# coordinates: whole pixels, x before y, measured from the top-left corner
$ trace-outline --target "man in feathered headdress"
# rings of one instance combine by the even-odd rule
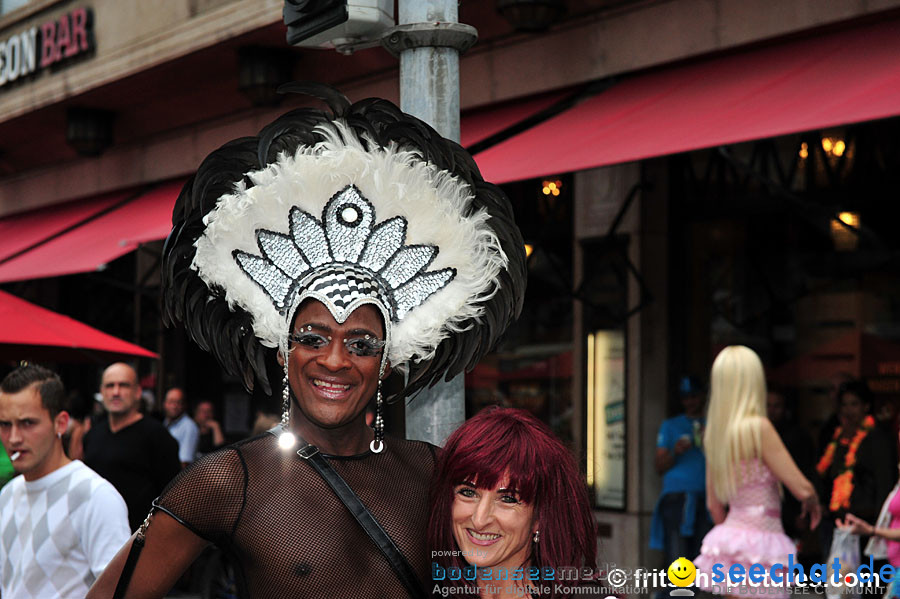
[[[400,397],[473,367],[519,313],[524,292],[526,255],[507,200],[497,186],[484,182],[466,150],[385,100],[371,99],[352,104],[329,87],[297,84],[289,90],[307,92],[326,100],[333,114],[302,108],[282,116],[254,137],[232,141],[209,156],[179,196],[164,253],[163,276],[167,317],[183,324],[197,343],[214,354],[227,371],[242,376],[247,386],[274,387],[266,374],[268,357],[276,353],[282,374],[282,424],[271,432],[209,455],[183,472],[160,497],[148,519],[92,591],[92,597],[108,596],[118,582],[118,595],[161,596],[208,543],[218,544],[232,559],[240,592],[255,597],[420,597],[429,578],[425,541],[428,487],[436,449],[429,444],[384,437],[381,384],[391,370],[405,370],[409,380]],[[365,407],[374,397],[377,405],[374,430],[365,425]]]

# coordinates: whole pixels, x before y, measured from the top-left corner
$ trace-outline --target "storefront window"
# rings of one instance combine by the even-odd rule
[[[900,301],[900,271],[897,266],[900,247],[895,229],[900,207],[894,200],[900,176],[895,167],[900,118],[825,131],[816,131],[693,153],[671,159],[675,184],[670,204],[671,314],[672,372],[708,373],[712,359],[723,346],[738,343],[752,347],[763,359],[769,384],[787,398],[791,422],[815,439],[829,436],[835,412],[834,381],[849,378],[865,380],[873,393],[873,413],[894,440],[900,419]],[[820,439],[814,457],[824,450]]]
[[[576,290],[576,298],[580,300],[584,349],[584,407],[583,412],[587,483],[595,506],[607,509],[625,509],[626,496],[625,461],[626,437],[626,343],[625,326],[629,313],[626,300],[627,290],[634,274],[627,255],[628,239],[622,235],[581,241],[582,265],[581,283]]]
[[[547,423],[564,442],[571,445],[573,440],[572,421],[573,336],[572,317],[572,210],[571,177],[555,177],[552,189],[541,180],[532,180],[503,186],[514,207],[516,221],[522,231],[527,248],[528,281],[525,301],[521,317],[508,331],[494,352],[488,354],[466,378],[466,406],[467,418],[490,404],[526,409]],[[544,187],[550,188],[550,193],[544,193]]]

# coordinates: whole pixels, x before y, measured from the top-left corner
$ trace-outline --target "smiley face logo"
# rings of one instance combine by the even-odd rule
[[[683,557],[680,557],[669,566],[667,572],[668,580],[677,587],[686,587],[692,584],[696,576],[696,569],[693,562]]]

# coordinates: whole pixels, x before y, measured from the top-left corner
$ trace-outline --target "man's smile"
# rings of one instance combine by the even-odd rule
[[[320,388],[336,390],[346,390],[350,388],[350,384],[343,384],[326,381],[319,379],[313,379],[312,384],[317,387]]]

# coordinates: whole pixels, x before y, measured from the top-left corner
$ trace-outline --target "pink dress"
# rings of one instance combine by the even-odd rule
[[[889,506],[889,511],[891,515],[890,528],[895,529],[900,528],[900,490],[894,496]],[[888,553],[888,560],[891,565],[895,567],[900,566],[900,542],[891,541],[887,541]]]
[[[796,547],[783,530],[780,511],[781,501],[778,489],[778,480],[759,459],[742,461],[740,468],[738,489],[729,506],[727,517],[723,523],[715,526],[702,540],[701,555],[692,560],[699,574],[694,585],[709,591],[725,594],[725,582],[717,583],[713,581],[713,566],[718,563],[723,565],[715,570],[727,576],[732,564],[741,564],[744,568],[745,583],[730,586],[747,587],[746,575],[752,564],[761,564],[768,574],[772,565],[778,563],[788,565],[788,556],[792,554],[796,563]],[[788,590],[783,587],[777,592],[768,588],[765,597],[788,597]],[[727,594],[740,596],[740,590],[730,590]]]

